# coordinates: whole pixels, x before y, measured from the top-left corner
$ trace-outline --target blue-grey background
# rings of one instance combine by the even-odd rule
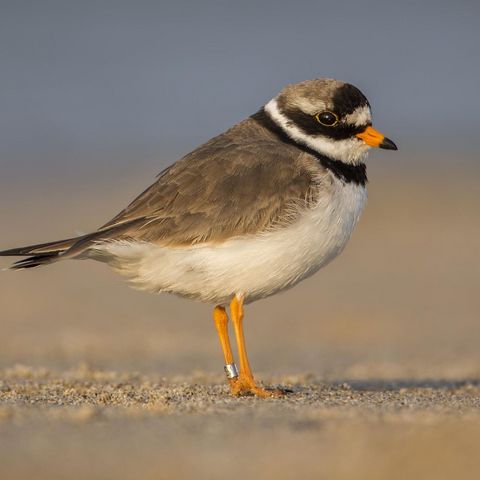
[[[221,475],[263,478],[395,479],[477,478],[478,410],[443,410],[442,403],[475,397],[480,380],[480,208],[480,163],[478,159],[480,53],[480,0],[277,1],[0,0],[0,249],[53,240],[91,231],[118,213],[166,165],[259,108],[286,83],[330,75],[353,83],[364,91],[373,106],[375,126],[399,144],[400,151],[374,151],[368,164],[369,196],[367,207],[345,251],[324,269],[289,291],[247,306],[245,320],[246,341],[253,369],[260,382],[313,384],[325,393],[325,406],[297,403],[303,417],[267,402],[263,407],[245,398],[245,415],[221,396],[212,404],[197,396],[197,384],[223,383],[223,361],[209,306],[166,294],[153,295],[127,288],[124,279],[96,261],[64,261],[45,268],[17,272],[3,271],[12,259],[0,257],[0,444],[0,477],[12,479],[95,478],[216,478]],[[192,386],[182,414],[167,410],[169,397],[159,396],[160,379]],[[78,378],[106,406],[71,405],[71,378]],[[125,408],[118,403],[120,386],[138,378],[134,371],[149,375],[146,390],[133,387]],[[323,382],[353,386],[331,398]],[[55,404],[43,388],[47,383],[58,395]],[[147,400],[158,404],[146,418]],[[399,392],[407,402],[393,400]]]
[[[421,149],[433,152],[476,152],[480,98],[478,87],[480,75],[480,3],[473,0],[380,1],[208,1],[70,1],[49,1],[1,0],[0,7],[0,160],[4,175],[15,172],[72,173],[95,165],[100,169],[134,163],[141,167],[169,163],[210,137],[255,111],[285,84],[319,76],[330,76],[349,81],[362,89],[373,105],[376,126],[396,141],[402,149]]]

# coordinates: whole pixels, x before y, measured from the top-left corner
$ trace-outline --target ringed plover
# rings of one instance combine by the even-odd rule
[[[264,397],[279,393],[260,387],[255,381],[248,361],[243,330],[243,305],[292,287],[324,266],[343,250],[362,212],[367,196],[365,158],[370,147],[397,150],[395,144],[372,127],[371,109],[366,97],[353,85],[332,79],[320,78],[287,86],[256,113],[197,148],[161,172],[155,182],[114,218],[94,232],[69,239],[2,251],[0,256],[26,256],[11,266],[15,270],[37,267],[68,259],[91,259],[104,262],[129,279],[134,287],[155,293],[167,292],[215,304],[213,315],[225,361],[225,370],[233,395],[252,394]],[[238,347],[239,365],[237,370],[229,340],[227,308],[228,303]]]

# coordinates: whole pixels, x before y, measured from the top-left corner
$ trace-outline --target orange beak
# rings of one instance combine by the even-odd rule
[[[372,147],[376,147],[384,149],[397,150],[397,147],[394,142],[387,138],[381,133],[376,130],[372,127],[368,126],[364,131],[356,135],[356,137],[364,141],[368,145]]]

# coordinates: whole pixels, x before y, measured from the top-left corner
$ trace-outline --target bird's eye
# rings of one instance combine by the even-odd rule
[[[325,126],[331,127],[335,126],[338,122],[339,121],[338,116],[334,113],[329,111],[325,111],[315,115],[316,120],[321,124]]]

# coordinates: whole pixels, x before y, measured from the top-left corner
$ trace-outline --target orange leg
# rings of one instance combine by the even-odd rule
[[[233,395],[252,394],[262,397],[266,397],[277,396],[283,392],[276,390],[267,390],[256,385],[250,366],[246,350],[243,328],[243,297],[239,297],[235,296],[232,300],[230,306],[231,315],[236,337],[240,363],[240,373],[238,377],[231,386]]]
[[[235,377],[236,369],[234,362],[233,354],[231,349],[228,331],[228,317],[224,307],[218,306],[214,308],[213,316],[215,325],[219,338],[225,361],[225,369],[227,374],[227,378],[233,393],[233,389],[238,373]]]

